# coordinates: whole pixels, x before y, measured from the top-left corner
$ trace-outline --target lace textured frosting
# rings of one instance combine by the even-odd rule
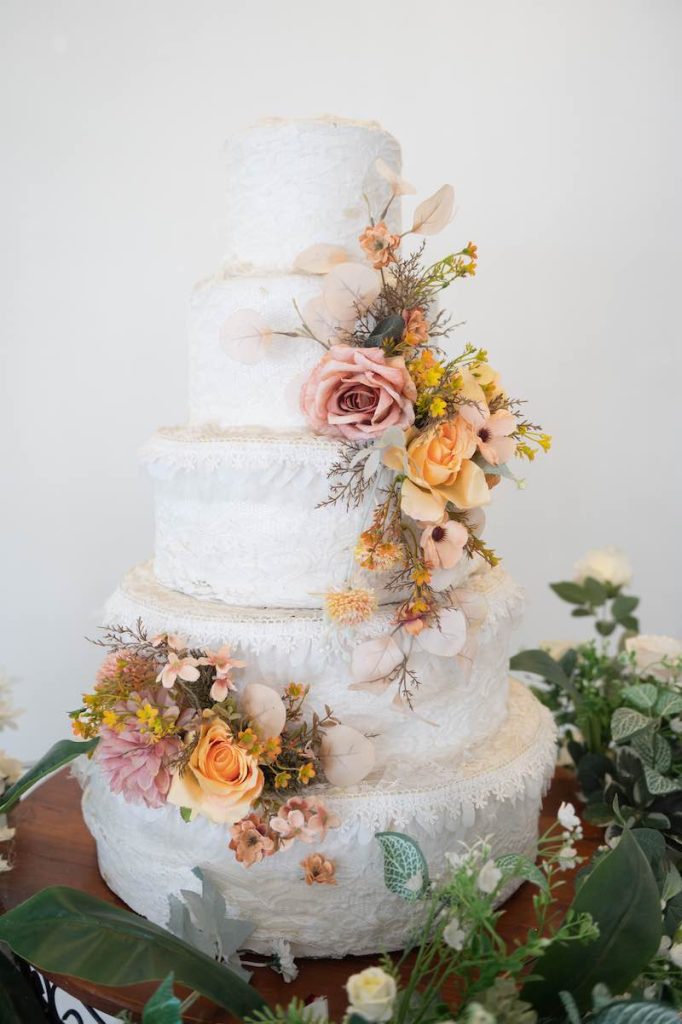
[[[373,736],[379,770],[387,784],[395,778],[403,761],[406,735],[421,761],[435,751],[453,756],[472,743],[483,741],[502,724],[506,711],[509,636],[523,605],[520,590],[503,570],[486,570],[469,578],[465,590],[483,598],[487,614],[477,634],[477,650],[471,664],[415,651],[414,660],[424,681],[414,696],[414,712],[392,708],[394,689],[380,696],[348,688],[352,680],[349,662],[351,643],[316,610],[232,607],[221,602],[200,601],[161,586],[148,565],[131,570],[106,606],[105,617],[107,624],[133,626],[139,617],[151,632],[180,633],[194,645],[214,648],[228,642],[248,664],[240,673],[239,686],[266,680],[278,688],[293,680],[311,685],[310,703],[321,712],[328,703],[343,722]],[[352,643],[390,631],[393,610],[387,607],[353,635]]]
[[[299,861],[308,849],[299,844],[248,869],[236,862],[228,847],[224,828],[201,819],[185,825],[176,808],[149,809],[128,804],[111,792],[95,766],[85,769],[83,809],[86,821],[97,841],[100,868],[107,883],[133,909],[163,926],[168,920],[168,894],[199,887],[192,869],[198,865],[217,881],[225,897],[229,914],[253,922],[255,929],[248,946],[269,954],[274,939],[287,938],[295,955],[340,956],[402,947],[414,922],[415,906],[385,891],[382,856],[373,835],[380,830],[405,830],[419,842],[434,877],[445,868],[445,854],[481,836],[490,836],[494,853],[518,852],[534,856],[538,804],[552,771],[555,753],[555,731],[550,715],[521,684],[513,683],[508,721],[487,743],[437,775],[419,765],[418,759],[406,759],[404,781],[392,790],[366,783],[358,792],[327,792],[325,802],[343,818],[342,828],[328,832],[323,852],[336,863],[337,886],[304,886]]]
[[[277,120],[258,123],[231,138],[226,145],[227,171],[227,264],[252,272],[291,269],[298,254],[315,243],[328,242],[343,246],[355,257],[359,256],[358,237],[366,223],[368,201],[379,210],[391,196],[388,184],[378,173],[374,164],[379,157],[395,170],[400,171],[400,148],[396,140],[375,123],[330,118]],[[391,230],[399,230],[399,204],[394,204],[388,216]]]
[[[343,585],[350,575],[359,576],[352,553],[358,536],[368,526],[372,508],[371,499],[349,512],[342,503],[319,507],[329,494],[328,470],[338,455],[338,444],[309,434],[277,435],[253,431],[209,432],[194,430],[167,430],[155,435],[142,453],[155,484],[155,575],[162,584],[194,596],[253,606],[320,607],[326,591]],[[440,586],[460,585],[477,563],[464,558],[454,571],[441,574]],[[382,578],[374,574],[372,582],[381,601],[395,601],[397,595],[382,590]]]

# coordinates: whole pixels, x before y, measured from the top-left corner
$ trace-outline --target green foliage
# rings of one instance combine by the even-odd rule
[[[98,742],[97,738],[86,741],[79,741],[63,740],[56,743],[15,783],[5,791],[0,800],[0,814],[7,813],[29,789],[42,779],[70,762],[82,754],[92,753]]]
[[[682,694],[676,685],[674,664],[667,673],[672,678],[664,683],[652,670],[638,671],[634,657],[623,651],[625,639],[638,625],[633,613],[639,605],[639,598],[621,593],[621,589],[589,578],[580,584],[565,582],[550,585],[554,593],[573,606],[571,615],[595,617],[595,629],[599,639],[579,644],[555,660],[548,651],[523,651],[510,660],[511,669],[537,675],[544,681],[536,694],[551,711],[567,739],[567,749],[575,764],[582,790],[587,800],[584,815],[589,822],[618,830],[614,805],[617,800],[623,817],[633,825],[640,824],[663,831],[670,849],[682,856],[682,744],[670,720],[682,714]],[[682,662],[677,677],[682,680]]]
[[[203,994],[238,1017],[242,1017],[264,1005],[262,997],[233,971],[183,942],[167,931],[140,917],[83,892],[66,887],[52,887],[42,891],[0,918],[0,941],[5,941],[15,953],[46,972],[67,975],[114,987],[121,987],[146,981],[165,978],[172,971],[179,982]]]
[[[404,834],[395,832],[382,832],[375,835],[382,849],[384,860],[384,879],[387,889],[408,901],[415,901],[423,898],[429,888],[429,876],[427,862],[418,844],[410,837]]]
[[[599,936],[587,945],[557,943],[536,963],[534,973],[537,977],[526,984],[522,993],[542,1015],[555,1016],[562,1009],[558,992],[569,991],[581,1011],[589,1009],[592,990],[596,983],[606,983],[613,991],[623,992],[657,952],[662,932],[659,892],[654,876],[646,857],[630,832],[626,831],[616,847],[600,859],[578,889],[568,915],[589,914],[599,930]]]
[[[143,1008],[142,1024],[182,1024],[181,1001],[174,995],[173,988],[174,975],[172,971],[164,980]]]

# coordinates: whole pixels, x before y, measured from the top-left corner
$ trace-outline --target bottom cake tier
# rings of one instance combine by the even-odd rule
[[[193,869],[199,866],[219,887],[225,898],[228,916],[251,922],[254,929],[246,945],[258,953],[271,954],[274,940],[288,940],[295,955],[329,958],[402,949],[415,923],[416,906],[389,892],[384,885],[382,851],[374,836],[381,831],[405,832],[418,842],[428,862],[432,878],[446,869],[446,855],[487,836],[495,855],[512,852],[534,856],[541,799],[554,770],[556,737],[552,716],[521,683],[510,680],[508,719],[487,742],[450,764],[443,762],[427,771],[409,771],[410,753],[406,751],[405,778],[412,781],[387,788],[364,784],[350,792],[325,787],[325,804],[340,817],[341,826],[329,831],[318,849],[299,842],[247,869],[228,847],[229,830],[200,817],[186,824],[174,806],[153,809],[130,804],[111,792],[96,763],[88,763],[82,772],[84,818],[97,843],[100,872],[110,888],[135,911],[161,925],[168,925],[169,895],[201,888]],[[336,866],[336,885],[306,885],[300,861],[312,852],[320,852]]]

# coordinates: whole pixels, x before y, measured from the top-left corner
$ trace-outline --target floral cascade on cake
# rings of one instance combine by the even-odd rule
[[[107,605],[103,646],[108,650],[94,687],[72,717],[77,736],[98,742],[84,778],[84,817],[97,840],[100,868],[107,882],[132,908],[165,925],[169,894],[197,888],[196,867],[220,887],[231,915],[252,922],[251,947],[266,952],[283,938],[301,955],[341,955],[402,947],[411,929],[414,907],[385,893],[379,832],[404,831],[415,837],[432,872],[442,870],[447,852],[485,838],[495,852],[534,854],[540,796],[554,763],[555,732],[551,717],[522,685],[508,679],[509,635],[521,611],[522,596],[484,539],[484,510],[500,480],[518,481],[509,464],[548,449],[550,439],[506,390],[483,349],[467,343],[459,354],[449,352],[450,318],[437,304],[441,291],[476,271],[477,249],[471,242],[443,258],[427,260],[424,239],[440,232],[452,218],[455,194],[449,184],[416,205],[408,231],[401,230],[401,199],[415,190],[402,178],[398,143],[375,124],[322,119],[261,122],[228,143],[230,249],[224,270],[195,291],[190,316],[190,424],[157,432],[142,454],[156,487],[155,561],[130,571]]]

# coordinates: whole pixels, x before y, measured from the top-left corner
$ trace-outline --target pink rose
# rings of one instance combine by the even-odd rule
[[[363,440],[378,436],[390,427],[408,428],[414,421],[413,403],[416,398],[416,388],[407,370],[402,357],[386,357],[382,349],[376,348],[359,348],[348,345],[333,345],[311,374],[301,391],[301,408],[315,430],[355,440]]]

